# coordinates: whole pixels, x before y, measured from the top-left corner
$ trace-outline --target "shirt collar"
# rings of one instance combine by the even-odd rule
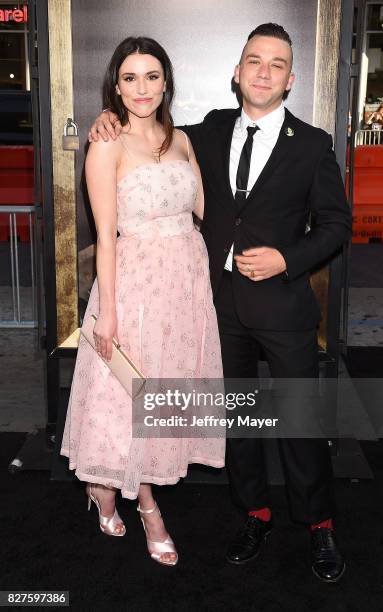
[[[271,133],[275,130],[280,130],[284,120],[285,116],[285,110],[284,105],[282,102],[281,105],[263,117],[257,120],[256,122],[249,117],[242,108],[240,119],[240,129],[246,132],[247,126],[253,126],[257,125],[261,131],[267,134]]]

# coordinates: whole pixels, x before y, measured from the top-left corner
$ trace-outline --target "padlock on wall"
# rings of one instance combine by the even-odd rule
[[[76,123],[70,118],[68,118],[64,128],[62,139],[62,146],[63,150],[73,151],[75,150],[79,150],[79,142],[78,129]]]

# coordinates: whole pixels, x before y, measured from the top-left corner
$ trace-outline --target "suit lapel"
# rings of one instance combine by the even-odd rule
[[[230,181],[230,157],[231,143],[235,124],[236,118],[240,115],[240,111],[229,124],[230,125],[225,126],[225,130],[223,135],[222,148],[222,156],[224,177],[225,177],[226,188],[230,194],[233,205],[235,204],[235,200],[233,195],[231,186]]]
[[[294,116],[285,108],[285,118],[280,131],[277,141],[269,158],[253,187],[248,196],[245,203],[240,212],[241,212],[250,204],[254,197],[265,182],[274,172],[282,160],[287,156],[288,156],[292,146],[294,146],[294,132],[296,124]]]
[[[235,122],[241,112],[241,108],[235,110],[231,116],[215,126],[214,134],[211,135],[215,142],[215,145],[212,153],[211,163],[227,196],[223,200],[232,213],[235,208],[235,202],[230,183],[230,174],[229,170],[230,160],[230,153],[231,143]]]

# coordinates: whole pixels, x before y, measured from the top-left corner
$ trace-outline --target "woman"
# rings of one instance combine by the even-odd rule
[[[174,91],[171,63],[164,49],[153,39],[128,37],[117,47],[108,68],[104,85],[104,104],[117,114],[124,128],[118,139],[91,143],[86,161],[86,180],[97,231],[97,278],[92,289],[84,321],[94,313],[97,317],[94,333],[97,353],[84,339],[80,341],[61,453],[69,457],[69,468],[75,470],[79,479],[87,482],[89,505],[94,502],[99,512],[101,530],[108,535],[124,536],[125,527],[115,508],[115,492],[120,489],[123,497],[139,500],[139,510],[146,534],[149,553],[157,562],[174,566],[178,558],[174,544],[166,530],[152,493],[151,484],[173,484],[186,475],[188,464],[195,462],[220,468],[224,465],[224,440],[219,438],[173,439],[154,438],[139,440],[132,437],[132,408],[130,398],[103,360],[111,358],[112,338],[116,337],[121,346],[148,378],[222,378],[219,338],[209,279],[207,254],[202,238],[193,225],[192,212],[203,218],[203,193],[200,172],[191,146],[185,134],[173,128],[170,107]]]
[[[367,121],[367,127],[372,126],[372,129],[378,129],[376,130],[382,129],[383,125],[383,104],[380,104],[377,110],[371,113]]]

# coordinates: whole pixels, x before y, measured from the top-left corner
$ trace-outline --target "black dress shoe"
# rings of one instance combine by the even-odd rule
[[[337,582],[341,577],[345,570],[345,563],[337,546],[334,531],[327,528],[317,528],[311,531],[311,554],[312,570],[315,576],[325,582]]]
[[[261,545],[270,533],[272,529],[272,524],[271,520],[266,522],[254,516],[248,516],[246,522],[237,534],[235,538],[229,547],[226,557],[228,562],[239,565],[247,563],[256,557],[259,553]]]

